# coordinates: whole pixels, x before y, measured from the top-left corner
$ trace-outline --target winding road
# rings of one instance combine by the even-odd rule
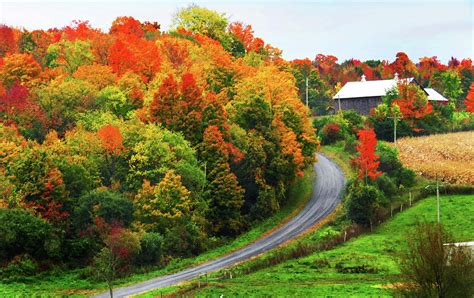
[[[176,284],[190,280],[202,274],[220,270],[268,251],[294,238],[319,222],[331,213],[339,203],[342,192],[344,188],[345,180],[341,171],[336,164],[322,154],[318,154],[318,161],[313,167],[317,174],[313,190],[312,197],[303,210],[294,217],[287,223],[273,232],[241,249],[224,256],[185,270],[172,274],[155,278],[136,284],[120,288],[114,289],[114,297],[125,297]],[[94,297],[109,297],[109,292],[104,292]]]

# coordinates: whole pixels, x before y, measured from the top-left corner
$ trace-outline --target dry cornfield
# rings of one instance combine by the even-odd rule
[[[401,139],[397,142],[400,154],[400,159],[404,165],[413,170],[424,177],[433,179],[437,177],[442,181],[454,184],[474,184],[474,131],[462,132]]]

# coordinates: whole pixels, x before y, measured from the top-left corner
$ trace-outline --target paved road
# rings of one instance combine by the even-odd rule
[[[318,153],[318,161],[314,166],[317,176],[314,187],[312,197],[304,209],[287,223],[270,234],[247,246],[232,253],[192,268],[187,269],[176,273],[151,279],[134,285],[115,289],[114,292],[114,297],[124,297],[183,282],[195,278],[201,274],[216,271],[230,266],[270,250],[290,240],[314,225],[331,213],[340,201],[340,197],[345,184],[345,180],[341,171],[331,160]],[[109,297],[109,293],[105,292],[95,297]]]

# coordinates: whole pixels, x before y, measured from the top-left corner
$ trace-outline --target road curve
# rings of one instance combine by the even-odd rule
[[[270,234],[256,241],[241,249],[224,256],[185,270],[172,274],[155,278],[133,285],[114,289],[114,297],[124,297],[137,294],[155,289],[180,283],[194,278],[204,273],[208,273],[222,269],[251,258],[278,246],[292,239],[320,221],[332,212],[339,203],[342,192],[344,188],[345,180],[342,172],[333,162],[322,154],[318,154],[318,161],[314,166],[317,176],[314,186],[312,196],[310,200],[301,212],[294,217],[287,223]],[[104,292],[94,297],[109,297],[109,292]]]

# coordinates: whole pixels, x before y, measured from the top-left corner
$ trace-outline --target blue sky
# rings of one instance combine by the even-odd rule
[[[353,57],[363,60],[368,59],[394,59],[396,52],[405,51],[414,61],[423,56],[437,56],[445,63],[451,56],[460,57],[474,57],[474,0],[428,1],[424,0],[378,1],[278,1],[121,1],[55,1],[51,2],[33,1],[20,1],[12,2],[0,0],[0,23],[32,29],[66,26],[72,19],[89,20],[93,26],[106,30],[117,16],[130,15],[142,21],[147,20],[158,21],[165,30],[169,28],[173,14],[181,7],[194,3],[226,14],[231,21],[239,20],[252,25],[256,36],[260,36],[267,42],[283,50],[284,58],[289,59],[309,57],[313,59],[317,53],[332,54],[343,60]]]

